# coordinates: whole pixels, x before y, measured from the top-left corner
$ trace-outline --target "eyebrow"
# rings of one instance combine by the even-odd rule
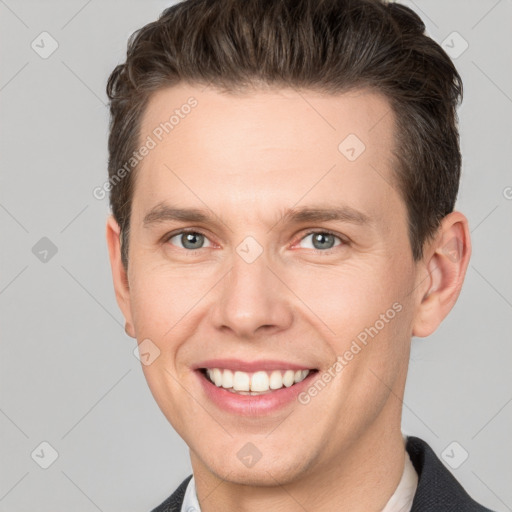
[[[349,206],[345,205],[337,207],[327,207],[307,206],[295,208],[289,208],[285,210],[279,222],[298,223],[313,222],[338,221],[352,223],[358,225],[368,225],[373,223],[373,220],[366,214]],[[144,217],[143,222],[144,227],[149,227],[153,225],[165,222],[174,221],[205,223],[211,222],[215,216],[212,211],[207,209],[187,208],[180,208],[174,207],[166,203],[161,202],[149,210]]]

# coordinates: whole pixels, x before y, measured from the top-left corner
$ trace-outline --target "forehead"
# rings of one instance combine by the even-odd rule
[[[305,90],[286,89],[254,90],[243,93],[224,93],[212,88],[181,84],[170,88],[159,90],[151,96],[142,120],[141,136],[152,134],[164,146],[173,143],[201,143],[203,148],[216,150],[219,144],[226,148],[227,142],[223,137],[229,131],[231,151],[237,146],[246,151],[253,147],[261,150],[264,146],[274,150],[281,146],[310,154],[311,146],[323,141],[322,147],[337,150],[338,143],[348,134],[352,133],[368,143],[368,149],[376,151],[389,149],[393,139],[394,117],[387,97],[368,89],[351,91],[334,95]]]
[[[155,204],[168,200],[201,207],[200,197],[208,198],[211,208],[240,208],[241,204],[256,209],[260,199],[265,198],[265,208],[290,206],[302,197],[313,202],[351,200],[354,207],[372,209],[378,214],[378,207],[390,201],[400,201],[393,174],[394,116],[387,98],[369,90],[358,90],[336,95],[329,95],[306,90],[282,89],[253,91],[241,94],[222,93],[214,89],[183,84],[153,93],[142,119],[139,144],[149,143],[152,147],[137,168],[134,202],[146,210]]]

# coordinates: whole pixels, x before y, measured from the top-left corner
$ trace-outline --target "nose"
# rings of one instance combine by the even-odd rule
[[[259,336],[273,334],[290,327],[293,320],[292,298],[293,294],[286,285],[283,277],[279,276],[279,271],[269,266],[264,252],[254,261],[249,263],[237,254],[234,254],[232,268],[219,284],[218,295],[214,304],[211,318],[216,329],[223,331],[229,331],[238,338],[253,339]]]

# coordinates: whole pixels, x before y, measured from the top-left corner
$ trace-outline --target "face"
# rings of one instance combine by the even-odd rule
[[[281,89],[233,96],[185,84],[155,93],[143,118],[140,142],[150,147],[137,169],[131,216],[127,287],[117,298],[147,360],[142,368],[154,398],[170,423],[189,446],[194,467],[231,481],[258,484],[292,481],[338,465],[359,442],[372,449],[385,429],[399,429],[403,388],[406,376],[410,342],[421,291],[418,266],[413,261],[408,237],[406,207],[393,178],[394,117],[386,98],[366,90],[332,96]],[[266,390],[252,396],[246,389]]]

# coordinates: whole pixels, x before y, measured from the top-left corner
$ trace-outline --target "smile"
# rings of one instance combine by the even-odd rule
[[[310,370],[306,369],[298,370],[275,370],[271,372],[261,370],[251,373],[243,371],[233,371],[229,369],[211,368],[202,369],[204,375],[214,384],[231,392],[246,395],[255,395],[271,393],[284,387],[288,388],[304,380],[309,375]]]
[[[246,366],[246,370],[231,368],[222,368],[218,361],[217,365],[200,366],[195,368],[199,383],[208,401],[225,412],[249,418],[259,417],[276,413],[283,409],[297,403],[298,395],[307,388],[318,373],[318,369],[303,369],[299,366],[293,369],[285,369],[286,365],[277,370],[274,364],[267,364],[274,367],[262,370],[254,363],[243,365],[239,363],[235,366]]]

